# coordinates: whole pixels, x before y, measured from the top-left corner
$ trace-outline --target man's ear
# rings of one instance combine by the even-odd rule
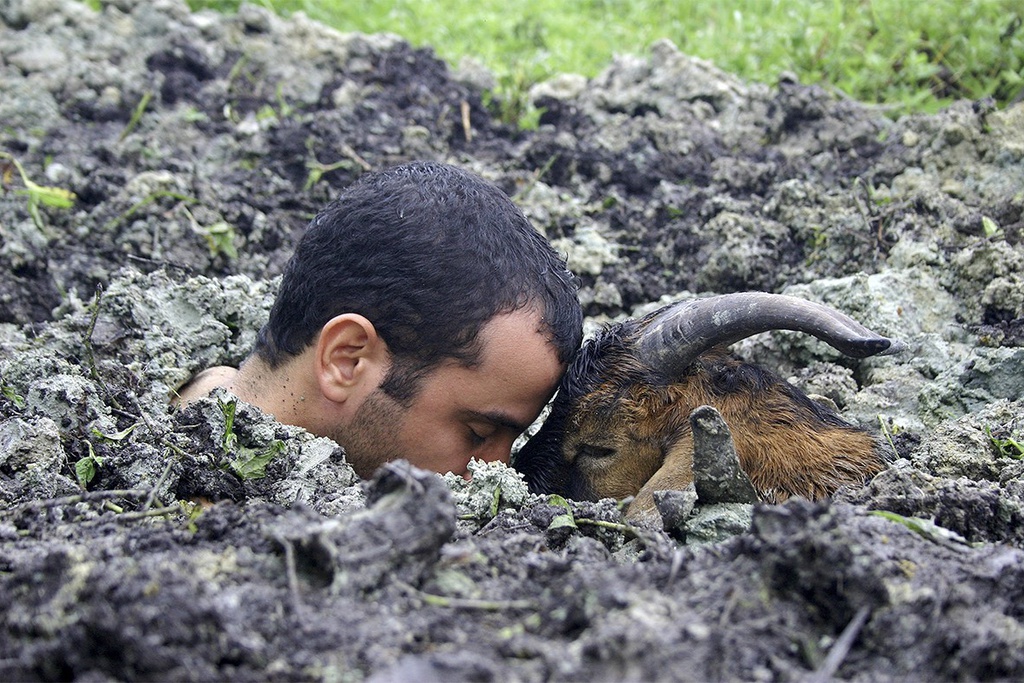
[[[355,396],[367,395],[380,384],[388,367],[390,357],[385,342],[380,338],[371,322],[361,314],[346,313],[330,319],[322,328],[317,342],[314,368],[321,393],[325,398],[341,404]]]

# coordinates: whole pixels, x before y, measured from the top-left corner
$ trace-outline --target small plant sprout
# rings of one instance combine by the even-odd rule
[[[222,448],[225,454],[230,454],[237,448],[237,437],[234,433],[234,421],[237,408],[237,401],[233,400],[225,401],[218,399],[218,404],[225,418],[224,435],[222,441]]]
[[[263,105],[256,113],[256,119],[260,121],[267,120],[279,120],[287,118],[291,116],[296,112],[296,108],[289,103],[284,97],[282,84],[277,85],[275,97],[277,106],[268,103]]]
[[[306,192],[319,182],[326,173],[343,168],[352,168],[356,165],[347,159],[343,159],[330,164],[323,164],[314,159],[307,162],[306,166],[309,170],[303,189]]]
[[[231,261],[239,256],[235,244],[236,232],[234,226],[224,221],[218,221],[208,226],[201,226],[191,212],[186,207],[182,208],[189,220],[194,232],[204,237],[211,256],[223,255]]]
[[[122,141],[137,127],[147,107],[153,96],[153,92],[147,91],[142,96],[134,109],[129,121],[128,121],[118,140]]]
[[[982,224],[983,234],[986,239],[994,240],[1003,237],[1003,232],[997,222],[987,216],[982,216]]]
[[[894,424],[888,424],[882,415],[878,415],[880,429],[891,449],[894,454],[898,453],[893,437],[896,434],[900,431],[898,425]]]
[[[104,458],[96,455],[92,441],[86,439],[84,442],[88,449],[88,454],[76,462],[74,467],[76,478],[80,486],[85,489],[94,478],[99,468],[103,462]],[[119,444],[125,441],[130,434],[138,427],[140,423],[134,423],[125,429],[109,434],[101,431],[94,426],[91,430],[91,434],[97,438],[100,442],[112,444]]]
[[[358,168],[366,172],[373,170],[372,165],[361,156],[350,146],[343,143],[339,149],[344,158],[329,164],[322,163],[317,159],[314,149],[315,141],[311,136],[306,142],[306,147],[309,153],[309,158],[305,164],[309,171],[302,191],[307,191],[320,181],[325,174],[342,168],[354,170]]]
[[[234,242],[236,234],[234,226],[224,221],[219,221],[202,229],[202,233],[206,239],[209,250],[212,255],[222,254],[229,259],[235,259],[238,255]]]
[[[536,130],[539,126],[541,117],[546,109],[535,107],[529,95],[530,88],[542,79],[539,71],[521,63],[512,70],[499,76],[497,86],[492,90],[484,93],[483,104],[504,123],[522,130]]]
[[[74,467],[76,478],[79,484],[83,489],[87,488],[89,483],[94,479],[98,469],[102,465],[103,458],[96,456],[92,443],[86,439],[85,443],[88,449],[88,454],[76,462]]]
[[[971,545],[967,539],[954,531],[938,525],[932,520],[916,517],[905,516],[886,510],[874,510],[867,513],[873,516],[877,516],[902,525],[913,532],[930,541],[948,547],[959,547]]]
[[[285,448],[284,441],[274,440],[267,447],[259,449],[239,446],[237,456],[229,464],[232,471],[240,478],[244,480],[261,478],[266,476],[266,467],[274,458],[284,452]]]
[[[134,423],[125,429],[111,434],[104,433],[93,426],[91,433],[102,441],[112,443],[121,443],[138,427],[140,423]]]
[[[571,507],[566,499],[556,494],[549,495],[548,504],[564,508],[565,512],[559,514],[553,517],[547,528],[550,530],[565,527],[576,529],[577,525],[573,515]]]
[[[1024,442],[1019,436],[1012,434],[1008,434],[1005,436],[993,434],[992,429],[986,425],[985,432],[988,437],[1000,456],[1016,459],[1024,459]]]
[[[71,208],[77,199],[76,195],[68,190],[56,187],[39,185],[30,179],[19,161],[8,153],[0,152],[0,159],[5,159],[8,163],[0,167],[0,184],[5,188],[13,181],[11,166],[18,172],[24,188],[15,189],[14,193],[27,196],[27,209],[37,227],[42,231],[44,224],[39,209],[40,205],[64,209]]]
[[[263,448],[254,448],[241,444],[234,429],[237,406],[237,401],[233,400],[225,401],[218,399],[218,403],[225,418],[224,435],[222,441],[222,448],[225,455],[229,458],[225,466],[243,480],[261,478],[266,475],[266,467],[274,458],[285,451],[285,445],[283,441],[276,439]]]
[[[13,403],[16,408],[21,409],[25,407],[25,401],[24,397],[20,395],[14,387],[2,382],[4,381],[0,377],[0,394],[6,399]]]

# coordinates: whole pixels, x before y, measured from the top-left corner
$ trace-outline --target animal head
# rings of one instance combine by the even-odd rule
[[[674,304],[642,318],[610,326],[586,342],[566,372],[544,425],[516,456],[515,465],[525,475],[532,491],[557,493],[582,500],[636,496],[629,515],[653,508],[652,491],[685,488],[692,480],[693,445],[688,414],[701,405],[714,405],[730,428],[741,465],[764,500],[777,501],[796,494],[814,499],[829,495],[842,484],[857,481],[884,468],[873,439],[766,369],[731,357],[723,347],[769,329],[788,329],[812,334],[852,357],[898,352],[904,345],[876,334],[845,315],[820,304],[788,296],[763,293],[738,293]]]

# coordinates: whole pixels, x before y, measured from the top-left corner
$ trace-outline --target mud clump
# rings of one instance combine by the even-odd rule
[[[938,114],[889,119],[882,112],[783,76],[774,84],[747,83],[660,41],[644,57],[622,56],[585,84],[564,78],[533,90],[543,114],[537,130],[510,128],[487,107],[486,74],[451,70],[428,49],[414,49],[395,37],[337,33],[299,15],[284,20],[250,4],[231,17],[191,12],[178,0],[103,2],[99,12],[79,3],[49,0],[0,5],[0,178],[0,603],[0,678],[7,680],[771,680],[1006,679],[1024,676],[1024,406],[1022,401],[1024,110],[963,101]],[[471,484],[394,464],[361,483],[334,442],[279,423],[222,392],[175,413],[167,400],[197,369],[242,361],[268,313],[282,266],[313,213],[364,171],[422,157],[457,163],[494,181],[515,199],[582,277],[581,299],[593,324],[633,314],[679,296],[755,289],[789,293],[832,305],[911,348],[903,356],[852,360],[805,336],[781,332],[744,340],[734,350],[835,403],[845,418],[873,430],[890,451],[891,467],[862,487],[843,488],[829,503],[744,504],[729,524],[686,493],[660,497],[675,518],[672,534],[627,526],[617,501],[581,502],[530,495],[516,471],[476,463]],[[13,160],[36,186],[75,193],[70,209],[27,195]]]

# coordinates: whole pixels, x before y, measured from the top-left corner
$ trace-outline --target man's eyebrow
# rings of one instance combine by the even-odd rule
[[[483,420],[514,431],[517,433],[523,433],[529,426],[529,424],[524,424],[513,417],[499,411],[482,411],[471,410],[467,411],[469,418]]]

